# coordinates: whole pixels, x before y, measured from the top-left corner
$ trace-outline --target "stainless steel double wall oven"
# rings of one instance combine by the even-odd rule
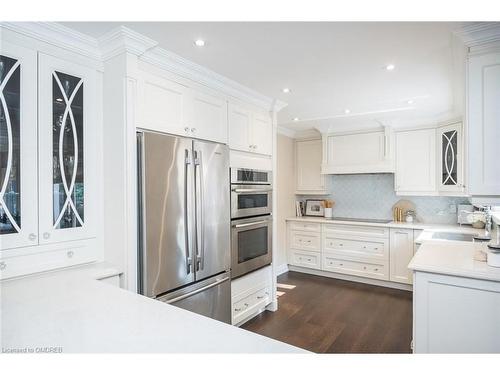
[[[233,278],[241,276],[271,263],[272,259],[272,171],[267,171],[237,168],[231,168],[231,272]]]

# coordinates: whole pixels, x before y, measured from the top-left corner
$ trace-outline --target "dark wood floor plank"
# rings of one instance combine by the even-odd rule
[[[289,272],[278,277],[278,283],[295,285],[295,289],[279,289],[286,293],[279,298],[279,308],[277,312],[264,312],[242,326],[245,329],[318,353],[410,353],[410,345],[412,333],[412,292],[405,291],[340,280],[294,272]]]

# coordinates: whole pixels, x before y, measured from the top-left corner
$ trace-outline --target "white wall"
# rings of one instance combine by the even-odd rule
[[[295,216],[294,206],[295,198],[294,151],[294,140],[282,134],[278,134],[277,141],[277,165],[276,172],[277,210],[276,214],[277,218],[277,246],[276,253],[277,265],[276,269],[279,271],[281,267],[286,266],[287,262],[286,251],[286,224],[285,219],[291,216]]]

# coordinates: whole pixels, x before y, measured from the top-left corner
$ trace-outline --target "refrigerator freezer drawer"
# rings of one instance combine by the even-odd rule
[[[220,275],[198,282],[187,287],[157,298],[159,301],[171,304],[177,307],[205,316],[230,324],[231,324],[231,285],[229,271]]]

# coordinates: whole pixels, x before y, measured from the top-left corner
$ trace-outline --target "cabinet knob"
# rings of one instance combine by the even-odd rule
[[[190,128],[188,127],[186,127],[184,128],[185,132],[189,132]]]
[[[340,263],[339,266],[343,266],[343,263]]]
[[[50,237],[50,233],[48,232],[44,232],[43,234],[43,238],[45,239],[49,239]]]
[[[311,258],[306,259],[309,261],[311,261]]]
[[[257,149],[257,145],[254,145],[253,148],[256,149]]]
[[[375,268],[374,271],[377,272],[378,270],[378,268]]]
[[[196,128],[192,128],[190,129],[192,133],[195,133],[196,132]]]
[[[0,270],[5,270],[7,266],[7,265],[6,263],[2,261],[1,263],[0,261]]]
[[[74,252],[72,251],[68,251],[67,254],[68,258],[72,258],[74,256]]]
[[[241,311],[241,308],[236,308],[233,310],[237,312]]]
[[[36,234],[32,233],[30,233],[28,237],[30,241],[31,240],[32,241],[36,240],[37,237]]]
[[[343,246],[343,243],[340,243],[339,246]]]

